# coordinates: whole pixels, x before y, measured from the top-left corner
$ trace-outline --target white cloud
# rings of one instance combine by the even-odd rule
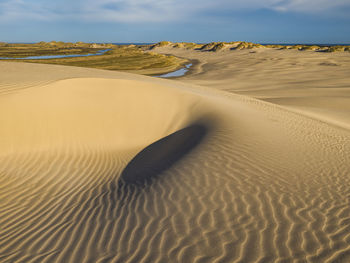
[[[0,0],[0,21],[26,20],[50,20],[55,19],[55,14],[51,13],[50,9],[51,8],[47,9],[37,1],[31,1],[29,4],[28,1],[18,0]]]
[[[143,22],[180,21],[184,19],[189,19],[199,14],[210,12],[231,11],[243,9],[259,9],[264,8],[284,12],[326,13],[341,7],[350,7],[350,0],[244,0],[140,0],[53,0],[49,1],[41,0],[0,0],[0,22],[17,20],[37,20],[41,21],[60,20],[72,21],[77,20],[89,21],[94,22],[98,21],[119,22],[134,22],[138,23]]]
[[[325,12],[334,10],[338,8],[346,7],[350,7],[350,0],[287,0],[275,5],[275,9],[277,10],[286,11],[303,12],[314,13]]]

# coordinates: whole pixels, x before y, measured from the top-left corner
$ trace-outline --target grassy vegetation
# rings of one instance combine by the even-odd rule
[[[167,41],[162,41],[156,44],[152,45],[151,46],[150,48],[152,49],[158,47],[162,47],[171,45],[174,43]]]
[[[283,49],[287,49],[288,46],[278,45],[279,44],[274,44],[272,45],[264,45],[264,47],[271,48]]]
[[[205,44],[187,43],[182,42],[180,43],[174,43],[167,41],[163,41],[156,44],[149,46],[149,49],[153,49],[159,47],[165,47],[182,48],[195,50],[206,51],[210,51],[215,52],[223,50],[233,50],[250,49],[261,48],[284,49],[288,49],[304,51],[329,52],[340,52],[345,51],[350,52],[350,46],[328,46],[306,45],[284,45],[274,44],[264,45],[253,43],[240,41],[232,42],[213,42]]]
[[[183,48],[196,50],[216,52],[222,50],[233,50],[261,48],[266,46],[258,44],[247,42],[235,41],[237,42],[213,42],[205,44],[187,43],[182,42],[180,43],[175,43],[164,41],[150,46],[151,47],[148,48],[153,49],[157,47],[164,47]]]
[[[148,49],[153,49],[159,47],[163,47],[182,48],[195,50],[208,51],[214,51],[212,52],[223,50],[237,50],[246,49],[263,48],[286,49],[309,50],[317,50],[322,48],[317,46],[303,45],[292,45],[288,46],[282,45],[264,45],[248,42],[239,41],[233,42],[213,42],[205,44],[188,43],[182,42],[178,43],[174,43],[167,41],[163,41],[156,44],[150,45]]]
[[[216,45],[210,50],[215,52],[216,51],[217,51],[221,50],[225,48],[225,44],[224,43],[220,43]]]
[[[288,46],[278,45],[264,45],[246,42],[214,42],[206,44],[187,43],[183,42],[179,43],[175,43],[164,41],[153,45],[143,46],[137,46],[133,45],[125,46],[121,46],[110,44],[93,44],[80,42],[72,43],[54,42],[41,42],[34,44],[11,44],[0,42],[0,57],[15,58],[21,58],[31,56],[94,54],[101,50],[111,49],[102,55],[95,56],[62,58],[50,59],[32,59],[10,60],[13,61],[22,61],[34,63],[54,64],[102,69],[128,71],[137,72],[143,74],[156,74],[169,72],[178,69],[188,62],[187,60],[171,56],[151,52],[149,51],[157,47],[167,47],[216,52],[222,50],[233,50],[263,48],[286,49],[292,49],[309,51],[338,52],[345,51],[350,53],[350,46],[341,46],[321,47],[314,45],[292,45]]]
[[[237,50],[244,49],[248,49],[259,48],[263,47],[262,45],[248,42],[243,42],[239,43],[237,47],[233,49],[239,49]]]
[[[21,58],[31,56],[59,55],[89,54],[89,53],[93,54],[97,52],[102,49],[107,49],[112,45],[78,43],[49,42],[49,43],[44,42],[40,42],[35,44],[14,44],[0,43],[0,57],[13,58]]]
[[[331,52],[340,52],[345,51],[346,46],[333,46],[331,47],[326,51]]]
[[[153,70],[155,75],[157,71],[162,72],[171,71],[180,67],[187,61],[173,56],[168,56],[151,52],[146,52],[139,46],[129,45],[131,46],[120,46],[109,44],[89,44],[80,42],[76,43],[50,42],[49,43],[42,42],[35,44],[8,44],[0,45],[0,57],[6,57],[17,58],[30,56],[53,55],[62,55],[81,54],[94,53],[104,49],[112,49],[102,55],[83,57],[47,59],[13,60],[14,61],[21,61],[35,63],[54,64],[72,66],[114,70],[132,71],[143,70]]]
[[[350,51],[350,47],[348,46],[339,46],[341,45],[335,46],[327,46],[307,45],[284,45],[286,46],[278,45],[265,45],[265,47],[271,48],[290,49],[294,49],[302,51],[309,51],[328,52],[335,52]]]
[[[202,45],[201,44],[191,43],[183,42],[179,42],[181,43],[174,43],[173,47],[176,48],[194,49],[198,49],[202,47]]]
[[[216,42],[211,42],[213,43],[204,44],[199,48],[200,50],[205,51],[213,51],[213,50],[218,43]]]
[[[84,57],[71,58],[55,59],[45,60],[45,63],[55,64],[84,67],[88,67],[101,69],[116,70],[138,70],[147,69],[162,68],[172,66],[179,63],[177,58],[173,56],[167,56],[143,51],[133,47],[129,48],[125,47],[116,47],[103,55],[98,56]],[[36,62],[40,63],[42,60],[33,60],[30,62]]]
[[[311,51],[320,50],[320,47],[315,45],[310,45],[306,46],[302,46],[300,50],[307,50]]]

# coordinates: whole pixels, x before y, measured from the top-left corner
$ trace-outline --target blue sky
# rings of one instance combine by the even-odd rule
[[[48,0],[0,0],[0,41],[13,42],[63,41],[108,42],[157,42],[162,40],[196,42],[227,41],[234,41],[238,40],[262,43],[350,43],[350,0],[218,0]]]

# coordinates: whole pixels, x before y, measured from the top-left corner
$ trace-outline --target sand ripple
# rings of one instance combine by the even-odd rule
[[[18,83],[18,92],[0,96],[0,120],[4,124],[0,132],[0,242],[0,262],[235,262],[350,262],[350,147],[349,132],[286,110],[278,106],[245,97],[169,81],[141,77],[135,82],[135,76],[120,75],[120,80],[100,78],[100,72],[88,70],[86,78],[61,80],[22,90]]]

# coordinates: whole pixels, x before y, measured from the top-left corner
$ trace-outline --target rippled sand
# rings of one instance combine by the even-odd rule
[[[58,66],[0,62],[0,262],[229,262],[350,262],[350,130],[294,112],[282,106],[232,93],[181,82],[114,72]]]

